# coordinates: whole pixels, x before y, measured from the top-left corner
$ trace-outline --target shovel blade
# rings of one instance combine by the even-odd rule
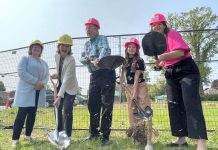
[[[117,55],[111,55],[109,56],[108,56],[101,58],[98,64],[98,66],[102,69],[108,69],[113,70],[117,68],[124,63],[125,60],[126,59],[121,56]]]
[[[153,113],[153,110],[148,106],[144,109],[140,109],[142,108],[138,109],[138,113],[133,115],[135,116],[134,117],[137,119],[144,119],[152,117]]]
[[[67,135],[65,131],[60,131],[59,134],[58,143],[59,147],[66,148],[70,145],[70,139]]]
[[[166,44],[166,40],[163,34],[162,34],[158,32],[152,31],[146,34],[145,35],[142,40],[142,46],[144,54],[150,56],[154,56],[163,54],[166,50],[167,48]]]
[[[57,135],[57,131],[56,130],[52,132],[49,132],[48,134],[48,138],[51,143],[59,148],[67,148],[70,144],[70,139],[67,135],[65,131],[60,131]]]
[[[53,145],[57,146],[58,144],[58,140],[57,131],[55,130],[56,131],[49,132],[48,135],[48,139]]]
[[[144,115],[140,114],[142,113],[136,113],[138,114],[134,114],[134,118],[138,120],[144,119]]]

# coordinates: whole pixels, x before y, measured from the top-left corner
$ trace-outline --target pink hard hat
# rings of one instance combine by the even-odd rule
[[[94,18],[90,18],[88,21],[88,22],[85,23],[86,26],[95,25],[99,28],[97,29],[100,29],[100,25],[98,20]]]
[[[124,45],[125,49],[127,48],[129,43],[135,43],[133,44],[137,45],[138,49],[140,49],[140,45],[139,41],[135,38],[133,37],[129,37],[131,38],[127,39]]]
[[[155,14],[151,17],[150,22],[149,24],[152,25],[154,23],[158,23],[163,22],[167,23],[167,21],[164,15],[160,13],[157,13]]]

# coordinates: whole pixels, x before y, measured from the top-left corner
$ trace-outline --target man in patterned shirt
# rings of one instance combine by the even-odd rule
[[[81,57],[81,63],[87,66],[90,73],[89,97],[88,104],[88,108],[90,115],[90,125],[89,129],[90,135],[85,139],[91,140],[100,136],[98,128],[99,127],[101,110],[102,108],[102,113],[100,131],[102,134],[101,145],[104,146],[109,144],[109,138],[111,130],[112,118],[113,105],[114,101],[115,85],[115,70],[101,69],[98,67],[98,63],[101,58],[107,56],[111,54],[111,50],[110,50],[107,38],[104,36],[99,34],[100,25],[97,19],[91,18],[85,23],[87,35],[90,39],[85,43],[84,50]]]

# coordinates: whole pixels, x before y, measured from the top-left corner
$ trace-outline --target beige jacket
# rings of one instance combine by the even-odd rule
[[[79,87],[78,88],[78,83],[77,79],[76,74],[75,60],[73,56],[69,55],[67,55],[64,60],[61,75],[61,80],[62,84],[60,89],[57,95],[57,96],[61,96],[63,99],[65,92],[71,95],[76,95],[78,91]],[[56,54],[55,57],[57,73],[58,73],[59,69],[60,55],[58,54]]]

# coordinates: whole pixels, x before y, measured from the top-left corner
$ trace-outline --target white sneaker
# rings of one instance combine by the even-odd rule
[[[17,145],[18,144],[18,140],[13,140],[12,142],[12,146],[14,149]]]
[[[32,137],[30,136],[25,136],[24,139],[30,141],[32,140]]]
[[[145,146],[145,150],[153,150],[153,146],[149,144],[148,144]]]
[[[25,140],[29,141],[30,144],[33,144],[33,140],[31,136],[25,136],[24,139]]]

